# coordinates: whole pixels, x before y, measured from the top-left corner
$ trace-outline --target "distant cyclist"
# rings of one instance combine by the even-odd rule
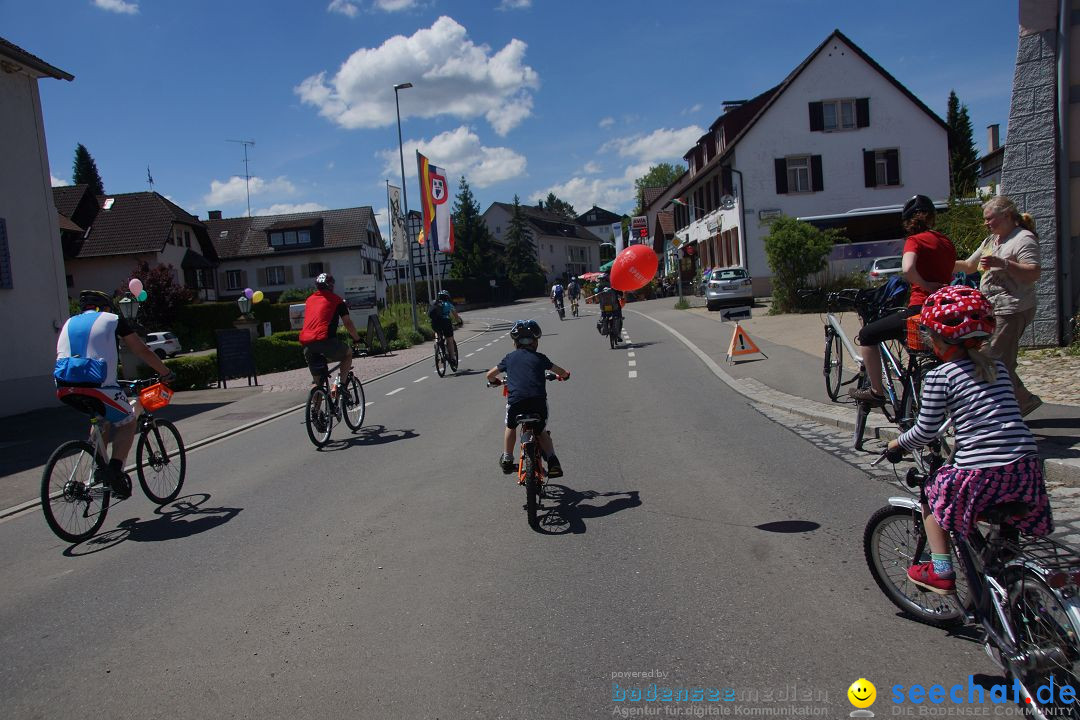
[[[561,310],[564,304],[564,287],[560,282],[556,281],[551,288],[551,300],[556,307]]]
[[[456,341],[454,337],[454,323],[460,323],[460,319],[452,302],[449,291],[442,290],[437,293],[436,298],[429,307],[428,313],[432,328],[436,335],[445,338],[448,356],[453,366],[457,365],[458,353]]]
[[[95,414],[101,415],[111,428],[106,437],[111,437],[112,451],[108,466],[95,471],[95,480],[109,486],[118,500],[130,496],[131,482],[122,469],[135,437],[136,426],[133,408],[117,382],[118,340],[122,341],[131,352],[160,375],[161,381],[167,385],[175,381],[175,376],[135,332],[125,319],[115,314],[111,298],[102,291],[86,290],[80,293],[79,302],[83,312],[68,319],[59,333],[54,377],[58,399],[80,410],[92,409]]]
[[[572,277],[569,282],[566,289],[569,298],[571,302],[572,310],[576,311],[581,293],[581,286],[577,277]]]
[[[304,324],[299,337],[314,383],[321,382],[329,361],[340,363],[339,376],[345,377],[351,368],[352,350],[336,335],[339,318],[355,343],[360,341],[359,334],[350,316],[345,301],[334,293],[335,278],[326,272],[316,278],[316,291],[305,302]]]
[[[619,330],[621,331],[623,318],[621,302],[621,293],[613,289],[609,286],[605,285],[601,289],[597,295],[597,300],[601,310],[601,317],[597,324],[598,329],[604,334],[609,334],[604,331],[607,321],[617,321]]]

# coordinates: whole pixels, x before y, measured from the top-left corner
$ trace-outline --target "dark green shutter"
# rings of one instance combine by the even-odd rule
[[[899,174],[899,165],[898,150],[895,149],[885,150],[886,168],[886,181],[888,185],[899,185],[900,181]]]
[[[809,102],[809,117],[810,131],[823,131],[824,127],[823,106],[823,102]]]
[[[869,98],[857,98],[855,102],[856,104],[856,125],[858,128],[869,127],[870,123],[869,106]]]
[[[823,182],[822,159],[822,155],[812,155],[810,159],[811,180],[812,184],[811,190],[815,191],[821,191],[824,189]]]
[[[787,173],[787,163],[785,158],[776,158],[774,161],[775,176],[776,190],[777,194],[787,194],[788,190]]]
[[[875,151],[871,150],[864,150],[863,152],[865,187],[876,187]]]

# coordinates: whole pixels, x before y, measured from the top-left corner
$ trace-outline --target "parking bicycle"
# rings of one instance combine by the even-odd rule
[[[456,373],[458,369],[458,359],[455,345],[452,351],[446,341],[446,337],[441,333],[436,333],[434,356],[436,370],[439,377],[444,377],[448,364],[452,371]]]
[[[329,379],[340,367],[340,363],[332,367],[328,367],[325,356],[319,355],[312,358],[314,369],[320,379],[311,389],[305,407],[305,424],[309,438],[317,448],[322,448],[329,442],[334,424],[343,419],[348,427],[354,432],[362,427],[366,413],[365,395],[362,384],[351,368],[343,379],[339,372],[332,386]],[[352,350],[354,356],[358,355],[359,347],[354,343]]]
[[[969,537],[951,533],[951,545],[958,571],[955,595],[935,594],[915,585],[908,576],[908,567],[930,557],[919,498],[908,495],[889,498],[888,504],[875,512],[866,525],[863,540],[865,560],[876,583],[893,604],[915,620],[938,627],[971,624],[980,632],[985,651],[1005,673],[1010,684],[1019,683],[1021,704],[1036,718],[1080,718],[1074,695],[1063,697],[1058,691],[1063,687],[1080,688],[1080,556],[1072,548],[1048,538],[1021,537],[1009,521],[1027,513],[1030,507],[1024,502],[1005,502],[985,510]],[[923,495],[926,483],[944,462],[940,445],[932,444],[926,453],[927,473],[911,467],[905,478],[906,485]],[[874,464],[885,458],[885,452]]]
[[[47,524],[56,535],[67,542],[80,542],[93,536],[103,524],[114,493],[113,488],[98,479],[108,477],[107,426],[101,401],[90,397],[68,398],[69,404],[89,415],[90,428],[87,440],[71,440],[60,445],[51,455],[43,472],[41,484],[41,504]],[[121,387],[138,397],[128,400],[136,410],[137,437],[135,470],[141,487],[146,496],[160,506],[170,502],[179,495],[186,475],[186,453],[180,433],[172,422],[157,418],[152,414],[169,404],[173,392],[157,378],[138,381],[116,381]]]

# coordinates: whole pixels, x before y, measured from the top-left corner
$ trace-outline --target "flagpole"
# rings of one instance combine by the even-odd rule
[[[392,210],[390,201],[389,184],[388,178],[384,180],[386,187],[388,224],[386,237],[391,240],[390,256],[393,256],[393,225]],[[386,285],[386,291],[387,299],[386,303],[388,308],[392,304],[391,299],[390,282],[384,270],[384,281]],[[395,258],[394,264],[395,280],[395,285],[397,280],[397,263]]]
[[[404,175],[403,148],[398,93],[400,89],[412,88],[412,83],[402,83],[394,85],[396,111],[399,140],[399,152],[404,210],[404,214],[406,221],[406,242],[409,246],[408,258],[409,262],[409,281],[410,287],[414,285],[411,242],[408,236],[408,217],[407,188]],[[419,325],[416,307],[415,298],[410,302],[412,319],[415,332],[419,332]]]

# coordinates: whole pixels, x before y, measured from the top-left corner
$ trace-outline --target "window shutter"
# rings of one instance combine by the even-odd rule
[[[721,173],[722,195],[733,195],[732,170],[728,165],[722,168]]]
[[[823,102],[809,102],[809,117],[810,131],[823,131],[824,126],[823,109]]]
[[[240,284],[241,288],[247,287],[248,275],[247,270],[240,270]]]
[[[863,150],[864,173],[865,187],[876,187],[875,153],[873,150]]]
[[[284,272],[285,284],[291,284],[293,281],[293,269],[291,265],[286,265],[284,268]]]
[[[869,98],[856,98],[856,125],[858,128],[869,127],[870,123],[869,106]]]
[[[822,155],[812,155],[810,159],[811,183],[813,191],[822,191],[824,188],[823,184]]]
[[[776,158],[774,162],[776,189],[777,194],[785,194],[788,192],[787,173],[787,164],[785,158]]]
[[[899,165],[898,150],[894,149],[890,149],[885,152],[886,166],[886,179],[888,185],[900,185],[899,172]]]

